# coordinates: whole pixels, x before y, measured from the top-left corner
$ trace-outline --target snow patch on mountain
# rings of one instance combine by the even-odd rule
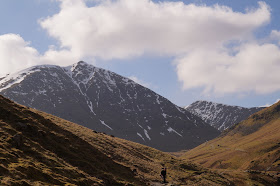
[[[152,139],[150,137],[147,130],[145,129],[144,128],[144,133],[146,137],[150,140]]]
[[[110,126],[105,123],[104,121],[100,120],[101,124],[107,127],[112,130],[113,130]]]
[[[173,132],[182,137],[184,137],[182,135],[172,128],[170,127],[166,130],[170,133]]]
[[[159,99],[159,95],[156,95],[157,99],[156,97],[156,100],[159,105],[161,103]]]
[[[41,71],[39,70],[41,69],[37,69],[36,67],[33,67],[26,69],[19,72],[15,73],[12,74],[7,76],[0,81],[0,86],[1,84],[0,91],[0,92],[13,86],[13,85],[21,83],[25,78],[27,76],[33,73]]]
[[[141,134],[137,132],[137,134],[144,142],[145,140]]]

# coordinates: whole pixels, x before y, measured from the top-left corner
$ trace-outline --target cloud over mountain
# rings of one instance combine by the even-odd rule
[[[40,54],[36,49],[32,47],[30,43],[24,40],[20,35],[14,34],[5,34],[0,36],[0,64],[1,68],[0,73],[0,77],[1,77],[9,73],[12,73],[19,70],[36,65],[47,64],[56,64],[58,63],[62,65],[68,65],[75,61],[83,57],[82,56],[78,56],[70,51],[65,49],[57,50],[55,48],[51,48],[43,54]]]
[[[253,92],[261,94],[271,93],[280,90],[280,86],[279,82],[280,76],[279,72],[280,66],[280,50],[278,46],[273,44],[246,43],[239,45],[235,55],[231,55],[229,50],[211,50],[198,49],[181,58],[177,59],[177,70],[179,79],[183,82],[183,86],[185,89],[199,87],[204,87],[204,93],[212,93],[223,94],[228,93]]]
[[[25,40],[18,35],[12,34],[6,34],[4,35],[0,35],[0,58],[1,72],[3,73],[7,73],[11,71],[19,70],[19,65],[22,68],[36,64],[36,60],[39,54],[38,54],[37,50],[29,46],[28,42],[24,41]]]
[[[160,55],[168,55],[175,56],[188,53],[197,48],[219,47],[230,40],[237,40],[244,39],[251,35],[252,31],[270,20],[270,16],[269,7],[264,3],[259,3],[259,9],[249,10],[245,13],[235,12],[228,7],[218,5],[211,7],[203,6],[199,6],[192,4],[185,4],[182,2],[172,2],[166,1],[158,3],[148,0],[131,0],[103,1],[92,7],[88,7],[83,0],[67,0],[61,2],[61,9],[59,13],[40,21],[41,26],[48,31],[49,35],[60,41],[62,47],[66,47],[80,54],[108,59],[115,58],[125,58],[137,56],[147,53],[154,53]]]
[[[269,93],[280,90],[280,79],[278,74],[280,57],[280,50],[277,42],[268,41],[264,43],[253,37],[255,31],[270,22],[271,8],[264,2],[259,2],[259,7],[248,9],[244,12],[237,12],[226,6],[217,5],[211,6],[191,4],[185,4],[181,2],[172,2],[168,1],[156,2],[149,0],[116,0],[96,1],[93,6],[89,6],[85,0],[60,0],[60,11],[52,16],[40,20],[39,24],[48,34],[59,42],[58,48],[51,48],[43,54],[39,55],[36,49],[32,49],[23,39],[24,45],[17,45],[23,49],[28,48],[33,50],[32,54],[27,53],[30,58],[25,60],[33,61],[37,58],[39,62],[53,64],[67,60],[67,65],[79,60],[101,58],[105,60],[112,59],[126,59],[151,54],[161,56],[174,57],[179,81],[183,82],[183,89],[202,87],[204,92],[221,94],[243,92]],[[275,29],[269,37],[278,38],[279,32]],[[3,54],[0,54],[0,59],[3,59]]]

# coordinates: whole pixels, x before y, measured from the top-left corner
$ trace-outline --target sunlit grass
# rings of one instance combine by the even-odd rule
[[[98,132],[92,130],[51,115],[32,109],[18,105],[0,96],[0,183],[3,185],[111,185],[145,185],[161,182],[160,173],[162,167],[167,167],[167,180],[170,184],[179,185],[227,185],[236,182],[244,184],[249,181],[253,183],[259,183],[251,179],[249,173],[236,172],[230,171],[226,172],[218,170],[214,171],[202,167],[189,161],[149,147]],[[210,145],[210,143],[200,146],[199,148],[213,151],[223,153],[229,145]],[[14,139],[16,135],[22,136],[22,140],[18,147]],[[195,157],[202,160],[210,157],[208,153]],[[195,150],[190,152],[195,155]],[[242,148],[248,148],[243,145]]]

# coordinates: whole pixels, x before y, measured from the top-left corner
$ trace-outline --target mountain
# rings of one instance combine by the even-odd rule
[[[175,105],[165,98],[127,78],[121,76],[117,74],[103,69],[97,68],[84,62],[79,62],[71,66],[65,67],[46,65],[32,67],[14,74],[9,75],[0,81],[0,90],[1,94],[16,102],[57,116],[82,125],[91,129],[150,146],[165,151],[175,151],[192,148],[219,135],[218,131],[204,122],[200,118],[181,108]]]
[[[263,109],[263,107],[258,107],[246,108],[237,106],[233,106],[222,104],[206,101],[197,101],[186,107],[184,108],[188,111],[201,118],[207,123],[208,123],[215,128],[221,131],[227,129],[243,120],[247,119],[249,116]]]
[[[187,160],[192,160],[205,166],[210,168],[227,169],[238,169],[245,170],[264,171],[271,172],[272,174],[280,172],[280,101],[270,107],[264,109],[250,116],[248,119],[241,122],[225,131],[217,138],[203,144],[187,152],[184,156]]]
[[[224,173],[213,172],[189,162],[159,151],[150,147],[101,133],[73,123],[49,114],[17,104],[1,96],[0,97],[0,185],[95,185],[160,185],[161,179],[159,175],[162,167],[167,167],[167,181],[172,185],[233,185],[234,181],[232,172]],[[240,183],[248,183],[247,176],[243,171],[238,174],[245,177]],[[256,179],[251,182],[257,184]],[[271,179],[266,176],[266,180]]]

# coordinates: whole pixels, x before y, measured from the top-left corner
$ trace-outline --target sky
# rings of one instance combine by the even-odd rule
[[[67,66],[82,60],[95,66],[107,69],[129,78],[149,88],[180,106],[186,106],[197,100],[204,100],[233,105],[248,107],[269,105],[275,103],[280,97],[280,1],[276,0],[259,1],[251,0],[187,0],[181,1],[167,0],[23,0],[0,0],[0,76],[35,65],[50,64],[54,65]]]

